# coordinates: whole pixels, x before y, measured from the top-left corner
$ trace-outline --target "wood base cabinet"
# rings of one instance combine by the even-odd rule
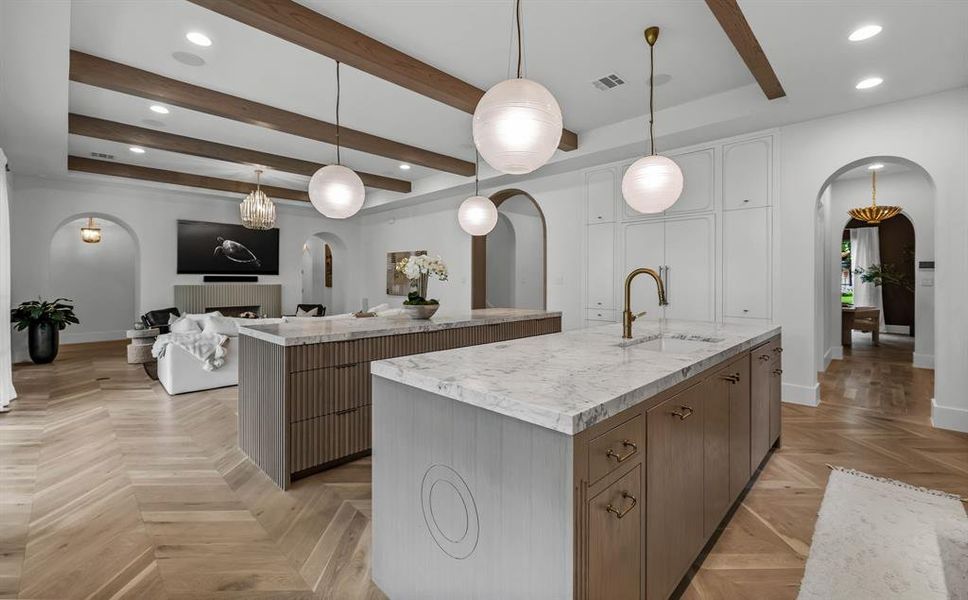
[[[639,600],[664,600],[672,594],[740,496],[780,434],[780,336],[709,369],[664,392],[574,436],[575,532],[575,597],[580,599]]]

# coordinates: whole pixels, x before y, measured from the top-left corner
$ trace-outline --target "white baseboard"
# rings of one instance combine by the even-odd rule
[[[824,372],[828,368],[832,360],[843,360],[843,347],[839,345],[835,346],[832,346],[827,349],[824,355],[823,366]]]
[[[910,335],[910,326],[904,325],[891,325],[887,324],[889,325],[885,325],[885,333],[893,334]]]
[[[116,331],[105,331],[77,333],[62,333],[59,341],[63,344],[72,344],[119,340],[126,339],[126,330],[118,330]]]
[[[917,368],[934,369],[934,354],[914,353],[913,355],[913,366]]]
[[[811,386],[807,386],[788,383],[783,383],[781,392],[782,394],[781,398],[783,402],[803,405],[815,407],[819,405],[820,401],[819,394],[819,383],[816,383]]]
[[[932,411],[931,422],[934,427],[968,433],[968,409],[943,406],[937,404],[933,397],[931,401],[932,407]]]

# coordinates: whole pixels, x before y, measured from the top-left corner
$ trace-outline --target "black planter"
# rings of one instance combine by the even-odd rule
[[[36,364],[44,364],[52,362],[57,356],[59,348],[59,330],[57,326],[48,322],[38,322],[29,324],[28,331],[28,347],[31,360]]]

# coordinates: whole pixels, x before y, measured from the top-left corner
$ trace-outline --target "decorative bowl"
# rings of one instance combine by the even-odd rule
[[[421,320],[429,319],[436,313],[439,308],[440,304],[412,305],[407,305],[403,305],[404,312],[410,319]]]

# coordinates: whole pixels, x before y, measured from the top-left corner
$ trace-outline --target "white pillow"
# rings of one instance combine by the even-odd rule
[[[236,338],[239,334],[238,324],[230,318],[222,316],[212,316],[208,316],[203,320],[204,326],[202,331],[205,333],[211,333],[223,335]]]
[[[201,331],[198,323],[187,315],[186,315],[170,323],[170,329],[171,333],[197,333]]]
[[[200,313],[192,314],[188,313],[177,316],[170,314],[169,321],[169,325],[180,319],[183,319],[187,318],[199,324],[200,329],[202,325],[201,323],[206,317],[215,316],[223,316],[220,311],[213,311],[208,313]]]
[[[298,317],[314,317],[319,316],[319,307],[314,307],[309,310],[304,310],[298,307],[297,308],[295,316]]]

